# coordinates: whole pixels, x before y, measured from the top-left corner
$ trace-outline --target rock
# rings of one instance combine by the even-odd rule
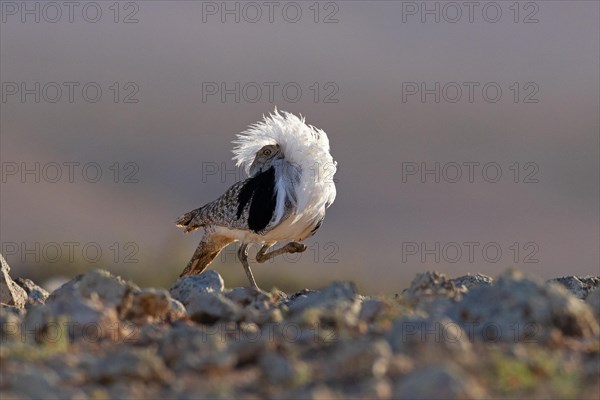
[[[591,291],[599,287],[600,287],[600,277],[596,276],[579,277],[575,276],[567,276],[564,277],[552,279],[548,282],[554,282],[558,283],[562,285],[572,294],[576,297],[580,299],[585,299]]]
[[[163,339],[170,329],[170,324],[158,323],[150,323],[139,326],[139,334],[137,335],[133,344],[136,346],[147,347],[156,345],[159,341]]]
[[[356,393],[357,398],[365,399],[384,400],[391,399],[393,391],[391,383],[386,379],[361,379],[351,386],[350,391],[351,394]]]
[[[308,367],[303,361],[296,360],[292,357],[288,357],[269,351],[264,354],[260,360],[260,366],[268,382],[275,385],[298,386],[308,383],[311,377],[310,369]]]
[[[167,393],[163,397],[161,382],[154,383],[150,383],[139,380],[122,380],[106,385],[96,385],[91,393],[95,398],[104,399],[148,399],[175,398]]]
[[[283,303],[293,317],[291,321],[300,325],[318,325],[322,327],[343,325],[348,326],[353,326],[357,324],[361,306],[361,298],[357,293],[355,285],[350,282],[335,282],[318,291],[305,291],[291,297]]]
[[[360,312],[362,297],[357,294],[355,286],[348,282],[336,282],[318,291],[303,291],[282,302],[281,307],[282,312],[287,318],[286,324],[290,324],[294,327],[293,331],[299,331],[296,340],[307,341],[314,335],[306,330],[311,330],[322,336],[322,340],[329,341],[336,341],[339,334],[347,334],[356,327],[359,321],[358,317]],[[335,330],[333,334],[327,330]]]
[[[96,352],[85,352],[77,351],[76,348],[63,348],[64,352],[57,352],[45,361],[45,365],[52,369],[57,374],[59,379],[64,383],[69,382],[75,384],[80,388],[82,383],[86,383],[89,382],[89,366],[98,358],[98,354],[93,354]]]
[[[126,337],[132,339],[132,326],[124,325],[119,317],[126,313],[128,304],[127,300],[135,297],[135,293],[140,293],[140,289],[136,286],[103,270],[94,270],[76,277],[59,288],[48,297],[44,306],[40,305],[32,306],[24,320],[22,326],[23,330],[28,333],[28,337],[34,337],[36,341],[43,341],[50,337],[47,329],[58,329],[61,336],[67,336],[71,340],[82,339],[87,342],[97,342],[103,339],[119,341]],[[142,313],[140,305],[137,310]]]
[[[37,301],[20,309],[13,306],[0,307],[0,363],[2,367],[1,398],[339,398],[367,399],[416,398],[516,398],[525,395],[535,398],[584,398],[597,392],[600,289],[590,290],[585,300],[578,299],[559,282],[538,282],[511,270],[495,280],[478,274],[449,279],[434,271],[418,275],[403,297],[361,297],[352,283],[336,282],[317,291],[303,290],[291,296],[276,290],[266,294],[247,288],[224,289],[217,273],[179,280],[173,293],[185,300],[185,305],[164,289],[142,289],[104,271],[92,271],[68,281],[42,303]],[[18,280],[30,294],[37,290],[30,281]]]
[[[384,339],[372,340],[358,340],[341,342],[337,344],[331,359],[326,368],[325,375],[330,380],[355,380],[369,378],[382,378],[387,372],[392,356],[392,351],[388,343]]]
[[[167,369],[162,359],[157,356],[154,352],[147,350],[137,350],[125,348],[120,351],[115,351],[102,356],[93,362],[88,369],[91,379],[99,383],[104,384],[120,381],[129,382],[133,380],[137,380],[149,383],[162,383],[167,382],[172,379],[172,372]]]
[[[3,344],[10,340],[17,340],[20,338],[21,328],[21,314],[19,309],[12,307],[0,307],[0,343]]]
[[[251,288],[244,288],[240,287],[225,292],[225,297],[231,300],[241,307],[243,315],[242,317],[244,321],[251,322],[261,325],[272,322],[279,322],[283,319],[279,305],[280,293],[270,294],[264,293]]]
[[[226,292],[224,296],[235,302],[242,307],[251,307],[260,311],[266,311],[270,309],[275,305],[271,298],[265,293],[250,288],[242,287],[238,287]]]
[[[219,293],[197,293],[189,298],[186,307],[187,312],[191,319],[199,323],[211,325],[219,321],[230,321],[239,320],[242,314],[242,308],[231,300]]]
[[[404,290],[401,297],[398,298],[399,304],[409,307],[419,314],[434,315],[438,317],[443,316],[444,311],[453,304],[462,299],[464,294],[469,291],[462,280],[458,281],[461,285],[457,286],[454,282],[454,280],[448,279],[445,275],[435,271],[427,271],[423,273],[418,273],[412,282],[410,287]]]
[[[334,309],[345,308],[356,302],[360,302],[355,285],[350,282],[335,282],[318,291],[311,291],[305,292],[297,296],[293,296],[287,304],[291,313],[296,313],[312,307],[316,307],[328,309]]]
[[[263,354],[269,349],[274,348],[274,338],[270,336],[271,332],[267,329],[262,329],[254,323],[240,322],[229,322],[212,327],[214,332],[220,332],[221,339],[227,343],[227,353],[235,355],[235,365],[249,365],[256,364]]]
[[[397,383],[394,392],[394,398],[429,399],[480,399],[486,397],[485,391],[478,385],[476,381],[458,367],[452,364],[442,364],[423,368],[413,372]]]
[[[116,307],[120,305],[126,292],[137,292],[141,289],[135,285],[109,273],[108,271],[97,269],[78,276],[69,281],[56,290],[48,297],[47,302],[52,302],[77,298],[91,299],[96,298],[108,307]]]
[[[446,311],[446,315],[453,320],[459,322],[464,329],[477,340],[492,341],[523,341],[545,342],[550,338],[553,328],[567,336],[586,337],[597,334],[599,330],[598,322],[594,318],[589,307],[583,302],[573,296],[562,287],[555,283],[544,284],[535,280],[525,278],[520,272],[510,270],[497,280],[493,287],[479,286],[466,293],[462,301],[453,305]]]
[[[474,275],[469,274],[461,277],[455,278],[450,280],[455,286],[459,288],[462,286],[469,290],[482,285],[488,286],[493,284],[493,278],[482,274],[478,273]]]
[[[69,300],[64,298],[45,305],[32,305],[22,323],[22,329],[28,342],[50,342],[67,337],[70,341],[80,340],[90,343],[95,343],[105,339],[117,341],[129,336],[119,319],[116,309],[107,307],[97,299],[79,299]]]
[[[39,286],[29,279],[17,278],[16,281],[17,284],[24,289],[28,296],[28,304],[44,304],[49,295],[47,291]]]
[[[27,295],[26,291],[13,281],[9,274],[10,268],[4,258],[0,253],[0,261],[1,265],[0,270],[0,303],[5,305],[14,306],[18,308],[23,308],[27,301]]]
[[[219,326],[209,327],[175,323],[172,329],[158,342],[158,353],[168,367],[177,373],[192,371],[202,372],[210,370],[212,371],[225,370],[236,364],[237,356],[229,351],[225,338],[225,331]]]
[[[15,374],[10,381],[10,389],[16,393],[24,396],[24,398],[42,399],[61,399],[65,397],[64,391],[62,394],[58,375],[52,370],[48,368],[27,368],[26,370]]]
[[[178,319],[185,318],[187,314],[185,307],[178,301],[172,298],[167,290],[161,289],[153,289],[151,288],[133,292],[130,291],[126,293],[122,302],[118,308],[122,319],[129,320],[134,322],[139,325],[163,321],[174,321]]]
[[[430,317],[406,316],[395,320],[390,331],[386,337],[395,353],[408,353],[412,354],[422,352],[424,348],[435,348],[436,351],[445,350],[455,354],[466,354],[470,352],[472,348],[468,335],[457,322],[444,317],[438,319]]]
[[[131,294],[129,300],[126,305],[122,304],[121,309],[121,313],[125,319],[134,321],[138,324],[149,323],[167,319],[172,306],[172,301],[171,297],[167,291],[163,289],[145,289]]]
[[[376,319],[378,315],[386,311],[389,311],[391,308],[389,304],[383,301],[376,299],[365,299],[362,303],[360,308],[359,319],[363,321],[370,322]]]
[[[94,270],[76,277],[59,288],[47,298],[45,308],[35,308],[25,317],[24,328],[31,332],[43,334],[49,325],[59,325],[71,340],[83,339],[94,341],[104,339],[121,340],[125,337],[131,340],[135,339],[136,327],[131,324],[124,323],[124,321],[131,321],[138,325],[182,318],[186,315],[183,305],[173,299],[165,289],[148,289],[140,290],[137,286],[107,272],[102,270]]]
[[[422,273],[418,273],[408,289],[404,290],[402,297],[412,304],[418,304],[419,302],[435,300],[438,296],[455,300],[461,299],[463,293],[467,292],[467,288],[463,286],[456,286],[453,280],[448,279],[445,275],[435,271],[429,271]]]
[[[169,291],[172,297],[186,306],[196,294],[203,293],[221,293],[224,289],[224,280],[215,270],[207,270],[201,274],[181,277],[174,284]]]
[[[187,312],[184,305],[179,301],[171,298],[170,307],[168,315],[169,321],[173,321],[184,318],[187,316]]]
[[[311,385],[295,391],[291,391],[287,397],[291,399],[321,400],[347,400],[349,396],[346,396],[338,390],[334,390],[334,389],[321,384],[316,385]],[[363,397],[366,398],[371,398],[369,397]]]
[[[391,360],[389,366],[388,371],[388,375],[392,377],[397,377],[405,375],[411,372],[415,369],[415,361],[410,357],[404,354],[395,354]]]
[[[596,318],[600,325],[600,288],[596,288],[589,293],[586,299],[586,302],[590,307]]]
[[[46,327],[52,320],[52,312],[49,306],[42,305],[35,305],[30,307],[27,313],[21,322],[20,330],[26,333],[20,338],[25,342],[33,343],[42,341],[40,335],[44,332]],[[65,333],[61,332],[61,337]]]

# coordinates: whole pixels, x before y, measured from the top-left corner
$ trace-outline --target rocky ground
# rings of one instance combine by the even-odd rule
[[[144,289],[99,269],[76,277],[50,294],[29,280],[12,280],[3,258],[0,276],[0,363],[1,367],[0,398],[94,398],[312,398],[316,399],[393,398],[600,398],[600,277],[565,277],[543,283],[512,269],[494,279],[479,274],[450,279],[436,272],[418,273],[410,287],[393,297],[362,297],[351,282],[334,282],[321,289],[288,294],[275,289],[266,294],[243,288],[226,289],[220,275],[211,269],[202,275],[182,278],[170,289]]]

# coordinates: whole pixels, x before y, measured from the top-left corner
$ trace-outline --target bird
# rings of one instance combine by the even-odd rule
[[[333,177],[337,169],[337,163],[331,156],[328,136],[324,131],[306,123],[305,118],[285,111],[278,111],[276,107],[273,112],[237,135],[234,141],[233,158],[237,167],[241,167],[248,177],[234,184],[217,199],[183,215],[176,220],[176,225],[188,233],[203,228],[204,233],[192,257],[180,275],[182,277],[202,273],[225,247],[235,242],[240,242],[237,254],[252,288],[260,291],[248,262],[248,246],[255,243],[261,246],[256,255],[256,261],[262,263],[281,254],[303,252],[308,248],[302,241],[315,234],[323,222],[327,208],[335,201],[336,189]],[[281,242],[288,242],[278,249],[269,251],[272,247]]]

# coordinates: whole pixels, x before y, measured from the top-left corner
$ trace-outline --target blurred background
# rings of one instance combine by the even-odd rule
[[[337,165],[337,198],[305,254],[284,256],[253,268],[259,285],[290,290],[322,287],[332,280],[353,280],[362,292],[372,294],[399,293],[419,271],[435,269],[454,276],[477,272],[495,276],[513,265],[538,277],[599,274],[599,92],[600,5],[596,2],[477,2],[468,6],[460,2],[339,1],[335,2],[227,2],[161,1],[48,3],[2,1],[0,30],[1,138],[0,243],[13,275],[28,277],[45,285],[93,268],[106,268],[143,286],[170,287],[188,261],[202,235],[184,235],[173,223],[179,215],[215,199],[243,176],[231,160],[233,136],[275,108],[305,115],[307,122],[327,131]],[[227,287],[248,284],[232,245],[211,266],[224,276]]]

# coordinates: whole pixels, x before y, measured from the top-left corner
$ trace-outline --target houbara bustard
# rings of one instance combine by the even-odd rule
[[[257,262],[262,263],[278,255],[305,251],[307,247],[300,242],[313,235],[321,225],[327,209],[335,199],[336,191],[333,176],[336,170],[336,163],[330,154],[329,141],[325,132],[305,123],[305,119],[286,112],[279,113],[276,108],[274,113],[237,135],[233,152],[236,165],[243,168],[249,177],[233,185],[219,198],[180,217],[176,222],[179,227],[185,228],[186,233],[204,227],[204,234],[191,259],[180,276],[201,274],[224,247],[234,242],[241,242],[238,252],[238,257],[242,264],[252,287],[259,290],[248,263],[247,246],[255,242],[262,246],[256,256]],[[277,250],[268,251],[275,243],[289,242]]]

